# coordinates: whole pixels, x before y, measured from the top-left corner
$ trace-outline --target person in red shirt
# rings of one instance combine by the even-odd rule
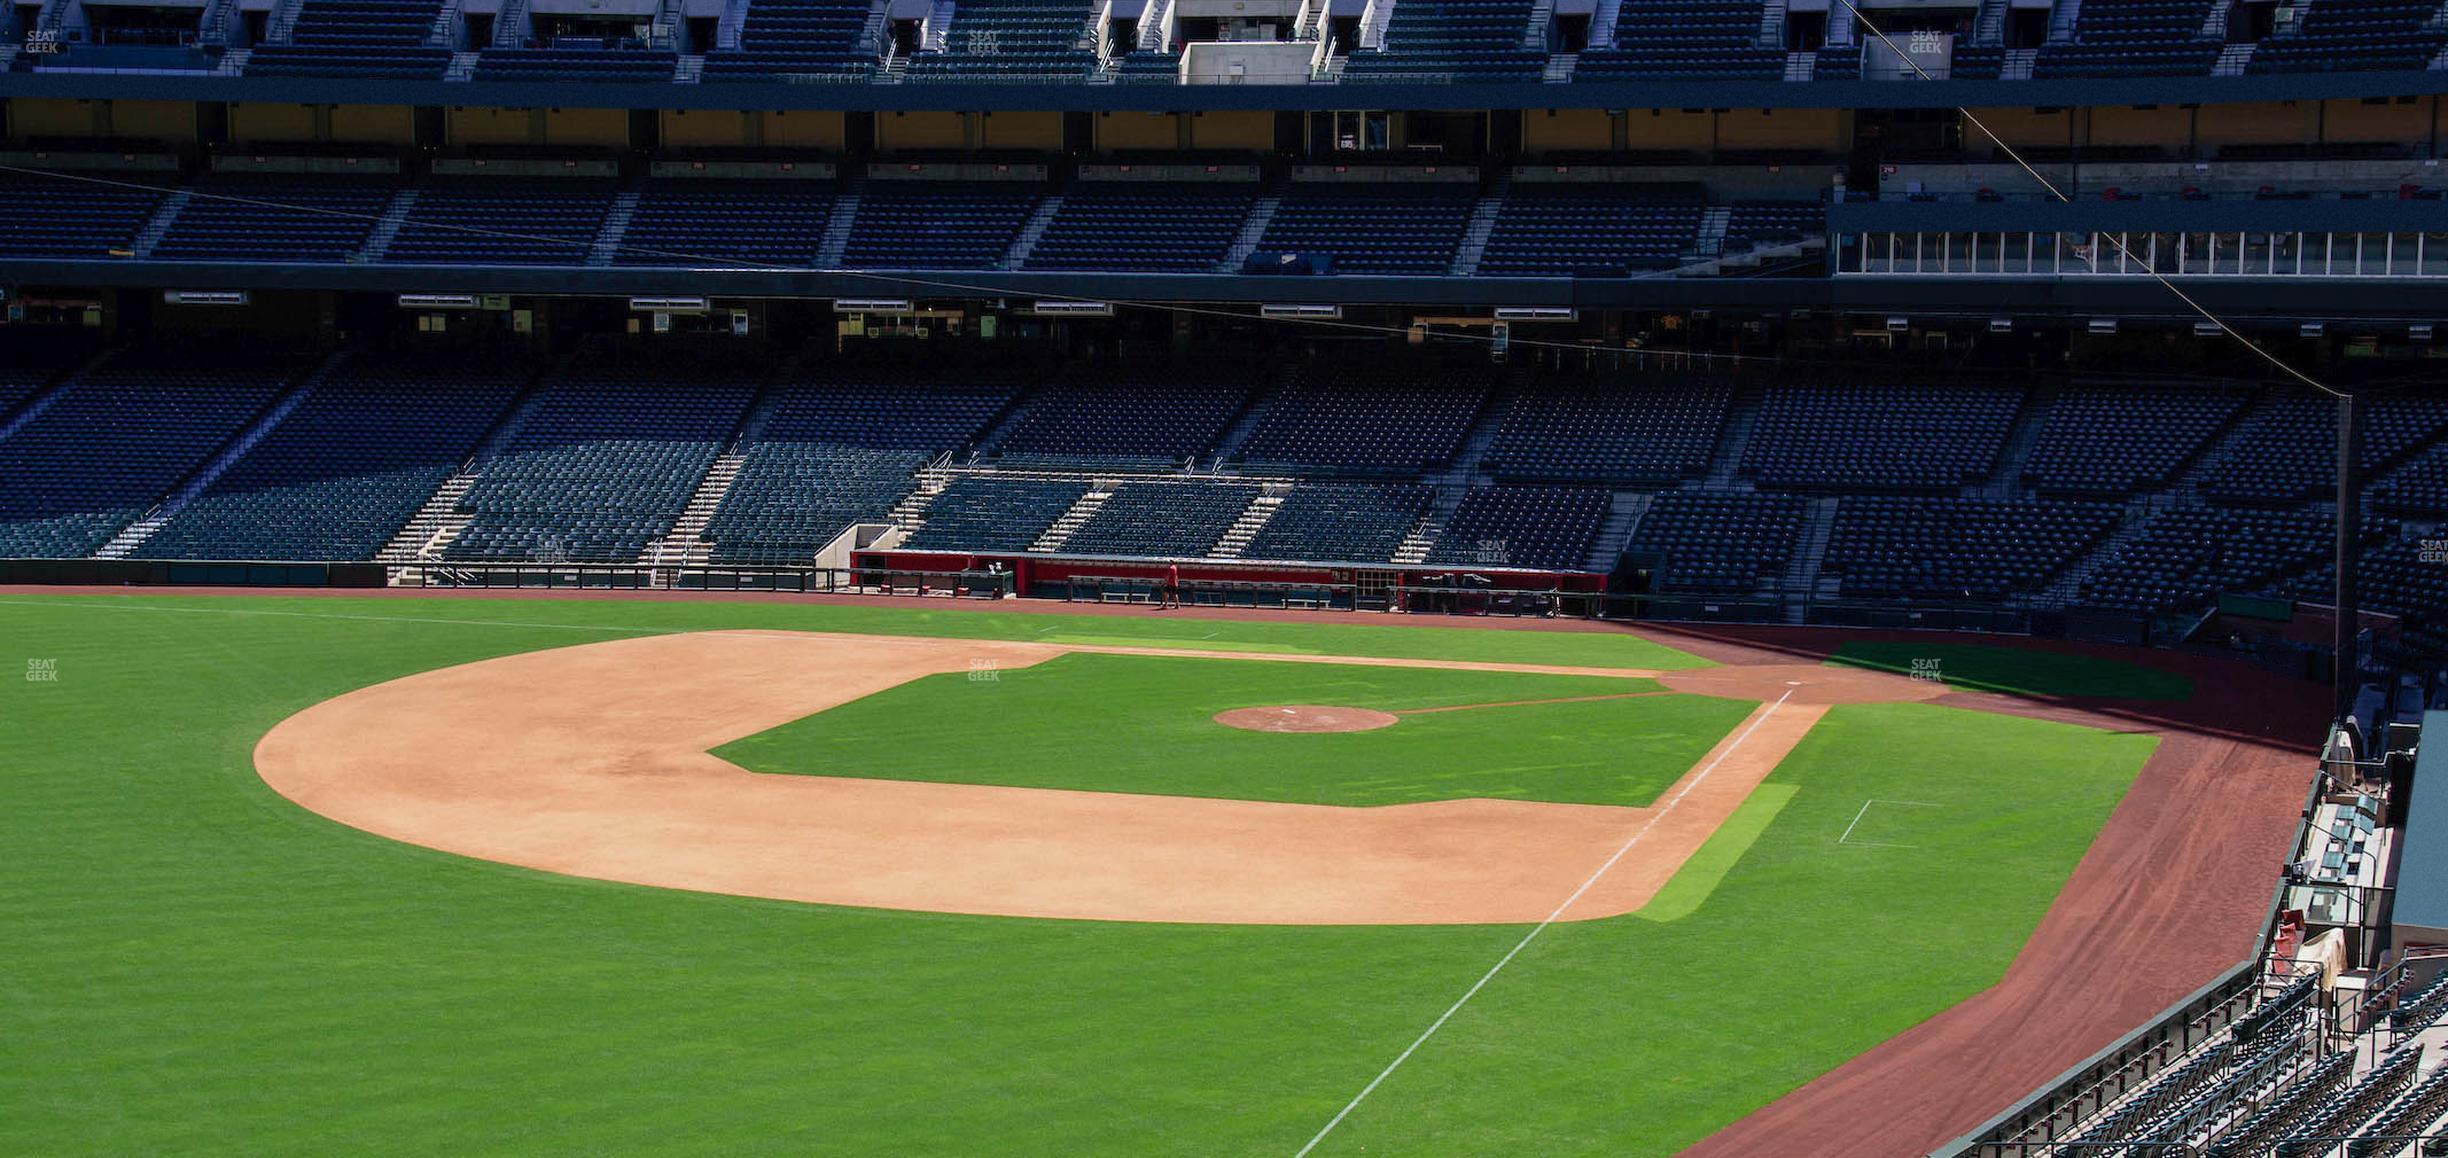
[[[1179,568],[1177,563],[1168,563],[1163,584],[1160,589],[1159,609],[1179,609]]]

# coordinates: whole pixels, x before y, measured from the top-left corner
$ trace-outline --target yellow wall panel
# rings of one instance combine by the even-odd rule
[[[1731,109],[1717,115],[1716,147],[1731,150],[1757,149],[1808,150],[1833,153],[1845,150],[1843,120],[1837,109],[1794,109],[1767,111],[1756,109]]]
[[[1192,147],[1203,150],[1272,151],[1275,141],[1275,114],[1265,111],[1211,111],[1191,117]]]
[[[229,108],[230,133],[234,142],[244,145],[271,142],[301,142],[317,140],[317,110],[312,106],[296,104],[254,103],[234,103]]]
[[[965,114],[946,112],[891,112],[877,114],[875,135],[878,148],[883,151],[923,149],[960,149],[968,146]]]
[[[768,111],[756,114],[761,120],[763,136],[762,145],[773,147],[786,147],[838,152],[843,148],[845,139],[845,114],[837,111]]]
[[[333,141],[411,146],[415,141],[414,112],[409,106],[354,105],[343,104],[331,107],[331,134]]]
[[[1689,112],[1675,109],[1653,110],[1632,109],[1627,113],[1628,148],[1635,150],[1705,150],[1710,148],[1714,135],[1713,119],[1707,112]]]
[[[2199,109],[2198,143],[2207,152],[2224,144],[2278,144],[2309,143],[2317,141],[2318,103],[2283,102],[2229,105],[2207,105]]]
[[[1536,154],[1554,151],[1605,151],[1612,147],[1612,118],[1600,109],[1533,110],[1524,113],[1524,146],[1527,153]]]

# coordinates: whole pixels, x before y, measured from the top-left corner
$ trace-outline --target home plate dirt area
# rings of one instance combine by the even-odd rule
[[[365,831],[440,850],[571,875],[706,892],[899,909],[1020,916],[1242,924],[1449,924],[1582,920],[1627,914],[1648,902],[1835,702],[1935,698],[1944,686],[1871,671],[1791,664],[1664,673],[1512,664],[1346,658],[749,630],[670,634],[525,653],[410,676],[329,699],[280,723],[256,748],[256,767],[269,786],[310,810]],[[1674,690],[1760,701],[1756,708],[1646,808],[1477,798],[1363,807],[864,778],[751,773],[709,753],[723,744],[935,673],[1021,669],[1073,651],[1653,678]],[[1282,705],[1230,712],[1218,722],[1267,731],[1339,731],[1397,725],[1401,715],[1332,705]]]

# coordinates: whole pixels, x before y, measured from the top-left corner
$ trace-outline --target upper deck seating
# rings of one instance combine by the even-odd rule
[[[868,0],[748,0],[736,49],[718,49],[706,53],[700,76],[701,83],[762,82],[800,77],[830,80],[860,79],[872,70],[879,55],[878,46],[861,40],[872,7]]]
[[[649,182],[641,191],[613,264],[627,266],[697,267],[735,262],[750,267],[805,267],[813,264],[831,213],[835,195],[829,186],[815,182],[736,182],[689,179]]]
[[[1240,458],[1251,463],[1292,464],[1366,472],[1413,472],[1451,461],[1485,401],[1488,379],[1484,370],[1439,373],[1423,367],[1315,367],[1273,400],[1240,449]]]
[[[2448,41],[2448,35],[2430,25],[2439,8],[2426,0],[2311,0],[2291,28],[2262,41],[2247,62],[2246,72],[2258,74],[2374,70],[2425,70]]]
[[[2020,387],[1977,385],[1940,387],[1893,384],[1774,385],[1768,391],[1741,467],[1764,485],[1837,490],[1950,489],[1983,479],[1992,469],[2024,396]]]
[[[151,190],[63,178],[41,178],[0,173],[0,257],[106,259],[115,251],[130,251],[144,226],[160,206],[162,195]]]
[[[1622,277],[1638,271],[1673,269],[1695,245],[1704,211],[1697,190],[1689,186],[1541,183],[1516,184],[1499,209],[1477,272],[1485,276]]]
[[[1027,269],[1133,272],[1209,272],[1225,259],[1257,196],[1256,186],[1249,183],[1082,182],[1073,185],[1027,259]]]
[[[302,182],[236,182],[205,185],[183,207],[149,255],[155,260],[194,261],[341,263],[351,260],[362,248],[396,189],[383,184],[350,181]]]
[[[1233,417],[1249,403],[1252,376],[1230,369],[1210,372],[1161,363],[1101,366],[1040,390],[1001,441],[998,455],[1007,464],[1069,464],[1134,465],[1153,469],[1177,467],[1212,447]]]
[[[871,181],[864,187],[843,258],[848,267],[870,269],[999,269],[1041,198],[1042,190],[1035,185],[999,182],[962,184],[929,182]]]
[[[1333,272],[1352,274],[1441,274],[1450,268],[1475,204],[1476,189],[1460,183],[1410,184],[1346,184],[1330,182],[1293,182],[1256,247],[1260,253],[1293,253],[1328,257]]]
[[[473,75],[477,81],[658,83],[672,80],[678,65],[678,54],[672,50],[638,47],[572,47],[557,43],[550,47],[485,49],[478,57]]]
[[[2040,591],[2117,526],[2122,508],[2108,503],[1970,499],[1908,496],[1849,496],[1840,501],[1821,573],[1841,576],[1843,593],[1849,597],[1908,597],[1978,602]]]
[[[921,52],[911,57],[905,77],[911,81],[1086,80],[1098,63],[1091,31],[1097,13],[1095,6],[1082,0],[963,0],[955,7],[942,52]]]
[[[1482,466],[1499,478],[1523,480],[1578,480],[1665,485],[1705,471],[1723,425],[1729,393],[1724,384],[1706,380],[1545,381],[1517,392]]]
[[[2042,44],[2033,63],[2033,79],[2159,75],[2206,75],[2221,52],[2219,41],[2201,35],[2209,14],[2210,0],[2082,0],[2070,41]]]
[[[584,266],[611,206],[611,193],[601,187],[543,182],[485,182],[439,185],[422,189],[397,233],[383,253],[382,262],[393,264]]]
[[[301,0],[287,41],[258,44],[250,52],[243,69],[248,76],[439,79],[450,63],[452,51],[432,41],[442,16],[440,0]]]
[[[1614,46],[1594,45],[1581,53],[1572,78],[1576,80],[1682,79],[1687,80],[1778,80],[1784,75],[1786,59],[1782,46],[1760,43],[1765,14],[1760,0],[1648,0],[1624,9],[1618,21]]]
[[[1350,52],[1342,75],[1346,82],[1419,78],[1458,81],[1536,81],[1544,69],[1546,54],[1523,47],[1536,6],[1529,0],[1417,0],[1396,5],[1387,25],[1382,49]]]
[[[2249,396],[2238,390],[2210,386],[2182,387],[2094,384],[2070,386],[2061,392],[2050,407],[2021,475],[2025,484],[2043,492],[2119,496],[2165,484],[2237,415]]]

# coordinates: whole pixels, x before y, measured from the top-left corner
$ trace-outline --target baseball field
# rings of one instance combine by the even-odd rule
[[[2068,899],[2118,887],[2120,872],[2226,873],[2282,843],[2294,805],[2265,743],[2197,737],[2172,721],[2199,691],[2189,676],[2112,658],[1955,640],[1867,641],[1774,655],[1622,630],[1493,630],[1309,616],[1082,615],[862,603],[33,594],[0,595],[6,1014],[0,1025],[0,1146],[15,1153],[711,1151],[1132,1154],[1672,1154],[1748,1120],[1909,1079],[1879,1060],[1929,1037],[2020,1056],[1959,1092],[1966,1105],[2069,1064],[2108,1029],[1998,1039],[2078,954],[2154,949],[2099,1014],[2161,1006],[2249,944],[2252,885],[2102,913]],[[1855,1140],[1817,1152],[1906,1152],[1951,1134],[1935,1110],[1874,1131],[1812,1109]]]

